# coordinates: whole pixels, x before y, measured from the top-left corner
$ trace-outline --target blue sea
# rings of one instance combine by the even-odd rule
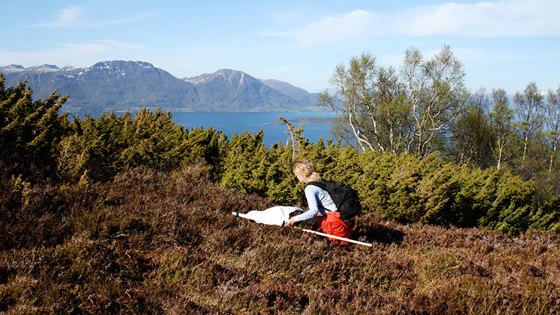
[[[269,147],[279,141],[285,145],[288,138],[286,125],[280,122],[278,118],[280,115],[289,121],[297,128],[301,125],[301,120],[308,120],[304,124],[303,134],[306,139],[313,143],[317,142],[321,137],[325,140],[332,139],[330,129],[332,122],[336,115],[331,112],[325,112],[320,112],[172,112],[173,120],[177,123],[188,129],[201,127],[205,128],[212,127],[225,133],[229,140],[234,133],[241,134],[247,131],[253,134],[263,129],[263,141],[265,145]]]

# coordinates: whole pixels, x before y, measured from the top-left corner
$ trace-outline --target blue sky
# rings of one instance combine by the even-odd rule
[[[466,85],[470,90],[504,88],[510,93],[522,90],[533,80],[542,91],[560,87],[560,0],[451,1],[421,0],[367,1],[363,0],[295,1],[290,0],[274,1],[119,1],[90,0],[86,1],[2,0],[0,4],[0,65],[19,64],[26,67],[44,64],[86,66],[105,60],[137,60],[149,62],[179,78],[214,72],[224,68],[244,71],[257,78],[282,80],[312,92],[319,92],[329,87],[329,80],[337,65],[365,52],[375,56],[379,65],[399,68],[406,48],[415,46],[428,58],[447,44],[463,64],[466,74]]]

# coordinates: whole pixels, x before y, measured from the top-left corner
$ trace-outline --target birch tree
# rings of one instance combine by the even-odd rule
[[[402,79],[407,89],[407,100],[411,105],[413,118],[415,123],[414,130],[414,137],[409,139],[409,145],[414,144],[416,153],[423,156],[431,152],[435,140],[449,130],[450,123],[455,119],[467,100],[468,94],[464,86],[464,73],[462,65],[454,55],[449,47],[445,46],[441,51],[428,61],[424,61],[420,51],[415,48],[411,48],[406,51],[402,71]]]
[[[481,89],[471,95],[469,102],[465,109],[459,115],[458,119],[453,123],[451,128],[452,132],[451,138],[454,145],[451,150],[456,156],[458,163],[467,163],[484,168],[490,165],[492,158],[491,148],[495,137],[495,133],[490,123],[490,118],[486,113],[490,103],[490,99],[485,90]]]
[[[411,48],[406,51],[402,69],[399,73],[390,67],[378,67],[373,57],[369,54],[351,58],[348,65],[341,64],[337,66],[330,82],[336,91],[332,94],[327,92],[320,94],[319,105],[335,111],[341,119],[345,121],[358,146],[364,151],[379,150],[396,154],[403,152],[408,153],[416,153],[423,157],[439,147],[436,145],[449,130],[451,124],[467,101],[468,94],[464,86],[464,72],[461,64],[452,53],[450,48],[446,46],[430,60],[424,60],[417,49]]]
[[[543,96],[534,82],[530,82],[523,93],[517,92],[515,95],[513,100],[516,105],[516,110],[519,120],[519,127],[522,133],[523,141],[522,161],[526,160],[529,145],[532,138],[541,130],[543,125],[544,111]]]
[[[496,160],[496,165],[497,169],[501,169],[505,156],[505,151],[510,142],[513,129],[513,112],[509,107],[509,102],[506,91],[503,89],[496,89],[492,91],[493,109],[489,114],[490,116],[490,122],[494,129],[496,137],[495,138],[495,143],[492,147]]]
[[[558,145],[560,138],[560,87],[554,92],[553,90],[549,90],[547,101],[548,101],[546,108],[547,110],[547,124],[549,135],[550,140],[552,145],[552,152],[549,163],[549,173],[553,172],[552,171],[555,157],[557,155],[558,149]]]
[[[359,57],[354,57],[350,59],[348,66],[342,64],[338,65],[330,81],[335,90],[333,94],[327,92],[320,94],[319,105],[330,109],[336,112],[341,120],[346,123],[358,146],[364,151],[379,150],[396,154],[400,152],[408,152],[407,141],[412,135],[412,131],[409,126],[410,114],[410,108],[406,102],[404,86],[400,83],[396,71],[391,68],[378,67],[373,57],[369,54],[363,54]]]

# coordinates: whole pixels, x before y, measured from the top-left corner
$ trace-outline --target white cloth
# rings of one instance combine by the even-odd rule
[[[297,210],[303,210],[297,207],[281,206],[275,206],[262,211],[256,210],[249,211],[248,213],[244,214],[236,212],[232,212],[233,215],[252,220],[259,223],[270,225],[277,225],[282,226],[284,222],[290,220],[289,214]]]

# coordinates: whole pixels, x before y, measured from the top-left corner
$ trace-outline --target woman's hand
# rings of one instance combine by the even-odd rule
[[[284,227],[290,227],[292,226],[297,222],[292,218],[290,219],[289,220],[285,222]]]

